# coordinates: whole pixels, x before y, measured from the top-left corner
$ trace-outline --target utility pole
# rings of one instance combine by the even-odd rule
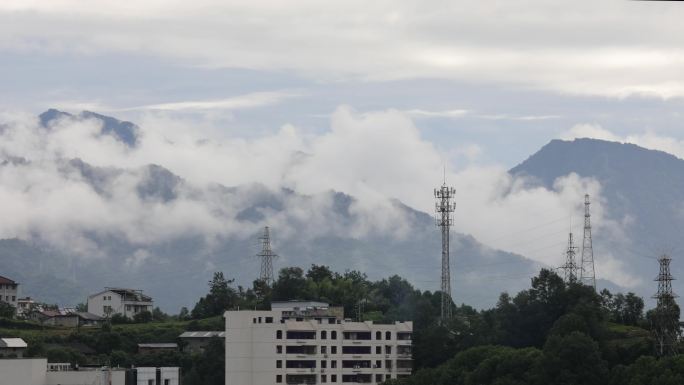
[[[450,228],[453,223],[452,213],[453,213],[456,205],[451,203],[451,199],[455,196],[455,189],[446,185],[445,179],[443,185],[438,189],[434,189],[434,195],[436,199],[436,225],[441,228],[442,244],[442,258],[441,281],[441,319],[443,323],[452,317],[452,305],[450,279],[450,265],[449,244]]]
[[[585,208],[584,233],[580,267],[580,281],[585,284],[593,287],[596,291],[595,267],[594,264],[593,251],[590,216],[590,204],[589,195],[585,193],[585,200],[584,204]]]
[[[261,259],[261,263],[260,280],[261,280],[270,286],[274,283],[273,264],[273,260],[279,256],[273,252],[271,248],[270,235],[269,227],[267,225],[264,229],[263,235],[259,239],[262,245],[262,250],[256,256]]]
[[[577,277],[578,266],[576,260],[577,247],[574,246],[573,235],[570,231],[568,241],[568,245],[566,251],[566,262],[561,268],[564,274],[564,279],[566,283],[577,282]]]
[[[674,279],[670,272],[670,265],[671,259],[668,255],[663,255],[658,259],[660,267],[659,275],[655,280],[658,284],[658,292],[652,297],[657,300],[657,305],[653,312],[652,323],[652,332],[655,340],[656,356],[670,356],[678,354],[677,344],[680,336],[679,317],[677,306],[674,299],[678,296],[672,292],[672,282]]]

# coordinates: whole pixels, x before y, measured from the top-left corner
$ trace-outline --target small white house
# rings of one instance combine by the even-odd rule
[[[116,314],[119,314],[128,318],[133,318],[135,315],[146,311],[151,313],[153,309],[153,301],[151,297],[144,295],[142,290],[119,288],[111,288],[107,287],[104,291],[88,296],[88,312],[103,318],[109,318]]]
[[[28,346],[24,340],[20,338],[0,338],[0,357],[7,357],[22,358],[24,353]]]
[[[0,302],[4,302],[8,303],[14,307],[17,308],[18,288],[19,284],[11,279],[1,276],[0,277]]]

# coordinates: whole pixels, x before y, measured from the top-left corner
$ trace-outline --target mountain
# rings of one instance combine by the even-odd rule
[[[40,160],[14,156],[0,159],[0,173],[6,167],[17,173],[40,171],[39,176],[47,175],[67,191],[83,197],[83,213],[76,213],[68,220],[31,228],[31,239],[0,240],[0,274],[20,281],[22,295],[30,295],[41,301],[71,304],[86,301],[86,295],[110,285],[144,289],[165,311],[177,312],[181,306],[191,307],[207,290],[207,283],[215,271],[222,271],[242,286],[250,286],[259,275],[258,238],[264,226],[271,226],[274,250],[279,255],[273,267],[299,266],[306,269],[312,264],[328,265],[337,272],[355,268],[375,280],[398,273],[422,290],[438,290],[440,285],[441,245],[440,234],[431,215],[415,210],[395,199],[382,202],[370,212],[354,197],[334,190],[307,196],[285,188],[276,189],[259,184],[228,186],[219,184],[195,185],[160,165],[151,164],[132,168],[95,166],[81,159],[59,159],[46,165]],[[467,234],[452,234],[452,289],[455,302],[481,307],[493,306],[502,291],[516,292],[526,287],[539,268],[538,264],[521,256],[489,248]],[[132,123],[89,112],[72,114],[52,109],[40,115],[41,130],[70,129],[61,122],[92,120],[100,125],[100,135],[111,136],[135,150],[140,129]]]
[[[557,178],[573,173],[586,178],[592,178],[601,183],[601,194],[607,218],[621,224],[625,236],[620,239],[602,239],[599,233],[595,239],[595,259],[601,258],[601,253],[609,252],[618,257],[630,273],[642,278],[644,282],[636,288],[643,295],[649,297],[657,290],[652,278],[658,274],[658,263],[653,259],[663,252],[673,253],[672,272],[677,277],[684,277],[684,260],[681,256],[684,246],[681,241],[681,232],[684,225],[684,160],[664,152],[647,149],[634,145],[591,139],[577,139],[572,141],[554,140],[519,165],[509,171],[512,175],[529,177],[532,183],[551,188]],[[681,292],[684,287],[675,280],[675,289]]]
[[[98,121],[101,126],[100,134],[110,136],[130,147],[135,147],[137,143],[139,130],[138,126],[130,122],[125,121],[121,121],[115,118],[88,111],[83,111],[77,115],[72,114],[54,109],[50,109],[39,115],[41,125],[47,129],[63,120],[79,121],[90,120]]]

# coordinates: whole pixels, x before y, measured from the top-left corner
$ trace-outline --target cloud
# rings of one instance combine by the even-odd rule
[[[39,126],[36,117],[12,112],[0,116],[5,128],[0,134],[0,155],[11,161],[0,167],[0,217],[0,237],[37,238],[84,256],[102,256],[92,237],[122,237],[139,251],[125,262],[131,269],[152,257],[145,251],[154,245],[185,236],[201,237],[209,248],[217,238],[252,236],[263,223],[240,222],[237,215],[257,199],[285,187],[298,193],[285,196],[282,211],[265,208],[259,209],[279,231],[282,238],[334,235],[358,238],[379,235],[402,238],[412,228],[404,215],[388,198],[395,198],[414,208],[430,213],[435,209],[431,190],[442,183],[446,155],[425,139],[408,114],[395,110],[360,113],[348,106],[341,106],[330,117],[330,129],[318,134],[307,133],[292,125],[285,125],[276,133],[248,138],[217,135],[215,128],[198,126],[157,113],[148,115],[140,122],[140,139],[133,149],[101,134],[98,120],[62,120],[47,130]],[[472,165],[458,168],[447,165],[447,181],[457,189],[454,231],[470,234],[496,248],[517,252],[549,266],[560,265],[570,216],[580,217],[584,192],[589,192],[595,199],[593,218],[596,231],[621,226],[605,219],[599,183],[570,174],[556,182],[553,190],[531,186],[526,180],[510,176],[504,167]],[[336,216],[331,189],[359,198],[350,206],[351,220]],[[175,197],[169,200],[165,191],[146,196],[139,193],[152,176],[156,176],[154,185],[169,189]],[[613,264],[599,275],[606,278],[626,276],[621,266]],[[149,164],[161,165],[184,179],[177,184],[169,175],[150,169]],[[465,157],[478,157],[482,149],[466,142],[461,148]],[[96,169],[86,169],[69,159],[79,159]],[[229,191],[216,186],[244,186]]]
[[[276,104],[286,99],[298,96],[299,94],[294,92],[278,91],[270,92],[256,92],[225,99],[196,101],[188,101],[148,105],[137,107],[124,108],[123,110],[147,110],[170,111],[198,111],[222,109],[227,110],[245,109],[266,106]]]
[[[416,117],[432,117],[455,118],[460,118],[468,114],[470,112],[465,109],[459,109],[438,111],[434,111],[419,109],[412,109],[404,111],[409,115]]]
[[[648,131],[644,133],[638,134],[619,135],[608,130],[597,124],[578,124],[560,135],[561,139],[570,140],[578,138],[591,138],[617,142],[634,144],[649,149],[663,151],[684,159],[684,141],[676,138],[660,135],[653,131]]]
[[[108,0],[93,1],[86,4],[75,0],[12,1],[0,3],[0,49],[6,52],[37,52],[51,54],[99,55],[104,54],[154,56],[201,68],[233,68],[289,72],[319,81],[334,81],[354,79],[377,81],[400,79],[453,79],[479,84],[496,84],[574,94],[607,96],[619,98],[635,95],[669,98],[684,96],[684,82],[679,75],[684,69],[683,37],[676,4],[647,2],[579,2],[559,3],[536,0],[514,2],[496,1],[465,6],[457,2],[438,1],[429,7],[417,0],[364,2],[359,0],[321,3],[305,0],[289,2],[287,7],[276,1],[149,1],[124,4]]]

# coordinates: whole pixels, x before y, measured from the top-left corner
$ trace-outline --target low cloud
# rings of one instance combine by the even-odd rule
[[[45,130],[32,115],[6,112],[0,118],[4,123],[0,138],[0,153],[5,161],[0,171],[0,237],[36,238],[84,257],[102,257],[92,237],[121,237],[138,249],[125,263],[130,269],[151,258],[146,248],[186,235],[202,237],[207,247],[222,237],[251,237],[264,222],[247,223],[238,219],[240,212],[255,202],[256,197],[271,194],[285,188],[297,193],[284,196],[281,210],[259,208],[283,238],[335,235],[358,238],[379,234],[402,238],[412,227],[390,199],[395,198],[412,207],[430,213],[434,211],[433,189],[442,183],[446,156],[425,139],[408,114],[395,110],[361,113],[342,105],[330,117],[330,129],[320,134],[305,133],[293,125],[285,125],[275,133],[249,139],[216,134],[217,128],[196,126],[160,114],[148,115],[140,122],[140,139],[134,149],[109,136],[100,135],[100,122],[92,119],[64,119]],[[584,193],[592,194],[595,231],[622,225],[606,221],[598,182],[572,175],[557,180],[553,190],[531,186],[526,180],[512,177],[502,166],[473,166],[457,169],[447,164],[447,183],[456,187],[455,231],[466,233],[493,247],[520,253],[548,266],[559,266],[571,216],[580,218]],[[148,196],[139,193],[141,183],[149,183],[151,164],[160,165],[183,179],[177,186],[160,176],[175,196],[169,200],[166,193]],[[347,193],[358,199],[350,207],[351,221],[336,216],[331,190]],[[613,263],[598,272],[601,277],[625,281],[623,266]],[[482,149],[465,142],[461,150],[468,157],[478,157]],[[96,168],[85,172],[82,166],[70,159],[77,159]],[[218,188],[216,184],[242,187],[235,189]]]

